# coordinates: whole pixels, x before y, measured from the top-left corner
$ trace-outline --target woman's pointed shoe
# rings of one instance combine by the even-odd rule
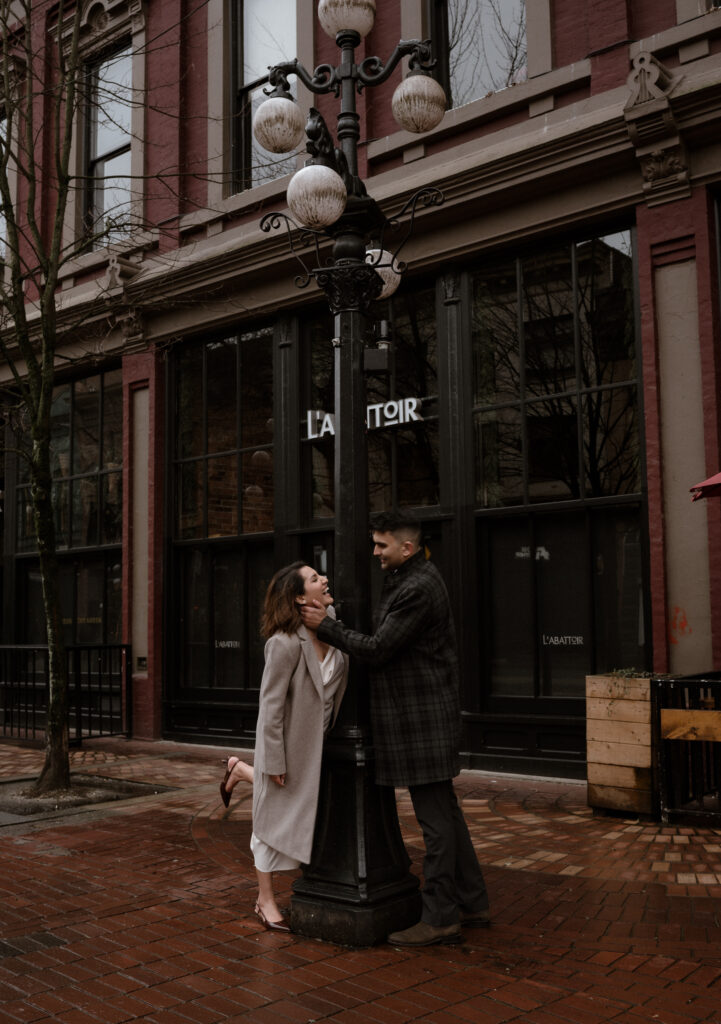
[[[230,757],[227,762],[224,777],[220,784],[220,795],[223,803],[226,808],[228,807],[231,799],[232,791],[227,789],[226,786],[233,769],[240,759]]]
[[[264,926],[266,930],[286,933],[290,933],[291,931],[290,927],[284,918],[277,922],[271,921],[266,918],[258,903],[255,904],[254,912]]]

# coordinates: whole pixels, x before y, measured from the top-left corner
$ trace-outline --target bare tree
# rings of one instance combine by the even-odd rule
[[[526,47],[525,0],[447,0],[447,27],[450,97],[451,106],[457,107],[488,94],[504,89],[524,79],[526,74]]]
[[[46,725],[46,757],[37,785],[39,792],[69,787],[67,704],[67,670],[60,605],[50,457],[51,417],[58,335],[57,288],[64,257],[63,236],[71,184],[70,157],[82,75],[79,53],[80,4],[70,8],[61,0],[57,10],[57,30],[53,37],[36,31],[38,21],[44,24],[48,5],[27,0],[1,0],[0,5],[0,44],[2,48],[2,102],[4,129],[0,145],[0,184],[5,234],[4,273],[0,288],[1,313],[0,350],[12,373],[15,397],[26,414],[29,444],[22,453],[29,463],[30,489],[39,560],[48,643],[49,692]]]
[[[215,298],[211,288],[202,297],[164,294],[135,276],[143,259],[170,276],[178,255],[176,220],[203,200],[196,183],[207,179],[206,158],[183,150],[177,166],[164,158],[162,137],[134,139],[130,112],[142,106],[144,124],[148,117],[186,118],[177,105],[183,82],[167,80],[148,97],[132,94],[130,68],[138,61],[148,62],[179,45],[185,23],[203,13],[207,0],[175,5],[176,17],[153,22],[155,34],[109,52],[108,39],[128,39],[123,13],[108,35],[104,8],[89,0],[0,0],[0,356],[4,364],[0,416],[15,428],[15,447],[27,478],[40,573],[49,657],[49,690],[45,762],[36,786],[38,792],[67,787],[70,781],[67,720],[68,686],[58,579],[58,510],[53,473],[53,402],[58,396],[57,369],[101,354],[106,336],[120,337],[122,322],[131,334],[139,311],[164,309]],[[98,137],[117,131],[127,135],[127,162],[118,162],[111,146],[104,166],[85,157],[80,171],[76,144],[88,122]],[[95,249],[106,250],[89,273],[104,275],[76,303],[73,290],[63,291],[67,265]],[[254,153],[259,181],[284,171],[270,155]],[[149,174],[131,170],[130,148],[137,141],[155,169]],[[172,214],[160,226],[143,220],[167,200]],[[225,303],[242,311],[242,299],[224,296]],[[151,231],[160,242],[143,242],[142,237]],[[269,36],[267,47],[276,46],[275,36]],[[139,284],[132,295],[127,282]],[[111,13],[122,5],[108,4]]]
[[[105,318],[97,316],[102,303],[84,304],[77,311],[63,307],[61,283],[63,267],[83,253],[126,237],[130,229],[130,178],[126,175],[98,177],[96,192],[80,231],[73,232],[70,215],[75,196],[86,195],[86,181],[76,176],[72,151],[80,117],[91,111],[103,131],[116,127],[129,91],[127,64],[106,62],[104,73],[91,80],[80,42],[85,6],[68,0],[0,0],[0,237],[0,351],[11,378],[2,395],[4,419],[14,428],[15,450],[27,476],[41,582],[48,651],[48,695],[44,765],[34,787],[37,794],[70,786],[68,727],[68,678],[60,599],[52,454],[52,421],[57,365],[74,360],[65,353],[70,338],[102,336],[118,312],[109,302]],[[97,298],[103,298],[103,285],[99,281]]]

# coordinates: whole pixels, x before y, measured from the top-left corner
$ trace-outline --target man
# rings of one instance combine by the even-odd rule
[[[386,573],[373,635],[361,634],[326,616],[325,609],[314,603],[301,608],[306,626],[316,629],[319,638],[370,665],[371,713],[377,784],[408,788],[425,843],[423,906],[421,920],[411,928],[389,935],[388,940],[393,945],[418,946],[461,941],[460,924],[488,925],[488,898],[483,876],[451,781],[459,772],[460,709],[455,634],[447,591],[438,570],[427,560],[420,546],[421,528],[417,519],[403,513],[387,513],[375,520],[373,533],[374,553]]]

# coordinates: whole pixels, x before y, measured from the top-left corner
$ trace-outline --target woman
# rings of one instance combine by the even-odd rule
[[[281,569],[271,580],[265,599],[260,633],[266,638],[265,666],[261,684],[254,768],[237,758],[230,758],[220,790],[224,804],[228,806],[233,788],[241,780],[253,782],[253,832],[251,843],[258,880],[258,897],[254,911],[268,930],[290,931],[276,903],[273,888],[273,871],[290,870],[310,861],[317,806],[324,735],[335,720],[346,684],[347,657],[318,639],[314,631],[303,625],[299,607],[316,600],[332,613],[328,579],[300,561]]]

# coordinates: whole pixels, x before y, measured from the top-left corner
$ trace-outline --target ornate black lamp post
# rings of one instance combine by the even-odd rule
[[[333,93],[340,98],[336,147],[321,114],[312,107],[305,128],[310,162],[292,177],[286,198],[294,220],[284,214],[268,214],[260,223],[265,231],[285,224],[293,253],[314,241],[318,264],[310,270],[299,256],[305,274],[296,281],[303,287],[313,278],[325,292],[334,317],[335,377],[335,562],[333,590],[342,620],[352,628],[369,632],[369,541],[364,348],[367,308],[372,301],[394,293],[403,267],[397,255],[410,232],[416,207],[443,202],[438,189],[425,189],[413,196],[399,216],[410,213],[409,229],[393,254],[384,248],[384,237],[398,222],[388,222],[358,176],[357,147],[360,134],[355,95],[364,88],[382,84],[406,55],[412,72],[398,87],[391,102],[395,119],[408,131],[427,132],[441,121],[447,103],[442,88],[425,73],[432,65],[429,41],[401,41],[385,65],[375,56],[355,63],[355,50],[374,24],[375,0],[320,0],[318,14],[323,29],[335,39],[341,53],[339,66],[321,65],[311,74],[295,60],[270,68],[271,93],[257,111],[253,130],[259,142],[270,152],[286,152],[298,146],[303,136],[303,118],[290,93],[287,76],[294,75],[316,94]],[[354,663],[339,721],[326,747],[316,834],[311,863],[294,886],[291,915],[295,931],[343,944],[370,945],[382,940],[389,932],[414,924],[421,912],[417,881],[411,874],[398,823],[393,789],[373,784],[372,748],[368,725],[368,696],[364,667]],[[319,240],[333,239],[331,261],[321,264]]]

